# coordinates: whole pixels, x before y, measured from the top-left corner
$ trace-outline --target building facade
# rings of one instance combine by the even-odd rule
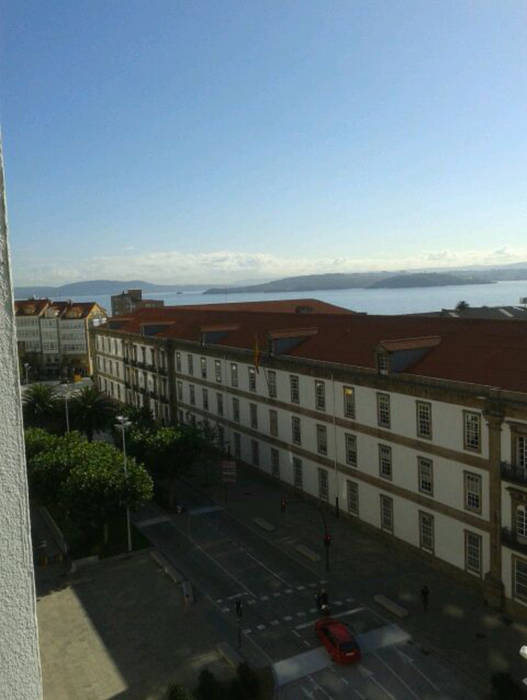
[[[327,312],[301,317],[293,312],[253,310],[247,305],[236,312],[167,307],[164,315],[144,314],[112,326],[111,322],[95,330],[96,378],[101,390],[127,404],[150,407],[161,422],[209,425],[224,451],[313,498],[338,507],[340,511],[422,551],[422,555],[478,581],[489,603],[516,613],[527,613],[527,370],[523,359],[527,350],[527,325],[522,322],[403,317],[377,317]]]
[[[131,289],[126,292],[123,289],[122,293],[111,296],[111,310],[112,316],[124,316],[134,312],[139,309],[148,308],[159,308],[164,307],[164,300],[142,299],[142,289]]]
[[[93,364],[89,339],[89,329],[107,321],[106,311],[94,302],[53,301],[46,299],[15,300],[15,310],[17,341],[22,362],[31,366],[31,376],[55,377],[65,374],[91,375],[93,371]]]

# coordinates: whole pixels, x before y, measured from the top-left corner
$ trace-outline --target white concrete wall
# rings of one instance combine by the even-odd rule
[[[23,428],[16,344],[15,322],[7,231],[2,155],[0,149],[0,358],[0,445],[0,553],[0,695],[4,698],[23,698],[29,700],[42,697],[35,590],[34,582],[27,481],[23,437]]]

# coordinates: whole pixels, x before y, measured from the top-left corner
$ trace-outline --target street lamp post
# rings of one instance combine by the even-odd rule
[[[69,386],[67,382],[64,382],[64,391],[65,409],[66,431],[68,433],[70,432],[69,411],[68,398],[68,392]]]
[[[329,532],[325,515],[321,507],[319,510],[323,523],[324,529],[324,534],[323,539],[325,550],[325,558],[326,572],[330,572],[330,566],[329,551],[331,543],[331,536]]]
[[[25,375],[25,384],[27,385],[29,382],[29,370],[31,367],[31,366],[28,362],[24,363]]]
[[[123,463],[125,478],[126,483],[128,479],[127,463],[126,444],[125,432],[126,428],[130,426],[131,422],[124,416],[117,416],[116,418],[118,422],[115,427],[121,430],[122,434],[123,456]],[[126,508],[127,535],[128,554],[132,551],[130,516],[130,512],[128,502]]]

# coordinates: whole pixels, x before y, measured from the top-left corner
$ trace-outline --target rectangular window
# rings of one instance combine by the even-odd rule
[[[388,479],[392,479],[392,451],[390,446],[379,444],[378,448],[379,454],[379,473],[381,477]]]
[[[467,411],[463,411],[464,429],[464,448],[468,450],[480,451],[481,434],[480,414]]]
[[[215,360],[215,378],[216,382],[221,383],[222,381],[222,373],[221,360]]]
[[[209,410],[208,393],[207,389],[203,388],[202,391],[203,408],[206,412],[207,411]]]
[[[290,375],[290,390],[291,402],[296,404],[300,404],[299,387],[299,377],[296,375]]]
[[[251,428],[256,429],[258,428],[258,424],[257,405],[251,402],[250,407],[250,422]]]
[[[480,513],[481,511],[481,476],[470,472],[464,472],[464,493],[465,509]]]
[[[293,444],[300,445],[301,443],[301,425],[300,418],[296,416],[292,416],[291,420],[292,430],[292,440]]]
[[[393,499],[384,495],[380,495],[380,517],[381,529],[389,532],[393,533]]]
[[[234,387],[238,387],[238,367],[237,363],[231,363],[231,385]]]
[[[269,431],[272,436],[278,436],[278,415],[276,410],[270,409],[269,412]]]
[[[377,393],[377,421],[379,426],[387,428],[390,428],[390,398],[389,394],[381,393]]]
[[[252,462],[255,466],[259,466],[259,445],[258,441],[254,440],[251,441]]]
[[[233,417],[233,421],[236,422],[240,422],[240,408],[239,399],[235,398],[232,399]]]
[[[481,574],[481,546],[482,540],[481,536],[469,531],[465,531],[465,565],[467,570],[473,573]]]
[[[280,478],[280,472],[279,451],[275,448],[271,448],[271,474],[276,478]]]
[[[383,353],[378,353],[376,357],[377,361],[377,369],[380,374],[388,374],[389,370],[389,359],[387,354]]]
[[[223,416],[224,414],[224,409],[223,396],[220,392],[216,394],[217,406],[217,412],[218,416]]]
[[[267,380],[269,397],[276,398],[277,394],[276,372],[272,370],[267,370]]]
[[[358,483],[349,480],[346,482],[347,488],[347,504],[348,512],[354,515],[359,516],[359,492]]]
[[[328,501],[329,496],[328,475],[327,470],[322,468],[318,468],[318,485],[319,497],[321,500]]]
[[[345,436],[345,445],[346,463],[353,467],[357,467],[358,462],[357,455],[357,440],[356,436],[348,433]]]
[[[254,367],[250,367],[248,368],[249,390],[252,391],[256,391],[256,371]]]
[[[433,494],[433,464],[431,460],[423,457],[417,457],[418,469],[418,488],[420,492],[431,497]]]
[[[188,374],[190,375],[194,375],[193,356],[190,354],[187,355],[188,369]]]
[[[237,459],[239,459],[241,455],[241,437],[240,433],[235,432],[233,433],[234,447],[234,454]]]
[[[430,402],[416,401],[416,418],[417,424],[416,428],[418,437],[430,439],[432,438],[432,408]]]
[[[317,442],[317,450],[319,454],[327,455],[327,429],[325,425],[317,424],[316,428]]]
[[[419,537],[420,547],[430,552],[434,552],[434,519],[432,515],[424,512],[419,512]]]
[[[325,386],[325,382],[320,380],[315,380],[315,406],[316,410],[322,411],[326,411]]]
[[[514,558],[514,597],[518,598],[524,601],[527,601],[527,561],[518,558]]]
[[[194,385],[189,385],[189,389],[190,403],[191,405],[195,405],[195,389]]]
[[[294,486],[299,489],[303,489],[303,467],[302,460],[297,457],[293,457],[293,468]]]
[[[201,377],[205,379],[207,378],[207,360],[205,357],[201,357],[200,360]]]
[[[344,416],[350,418],[355,418],[355,397],[354,388],[347,386],[343,386],[343,406]]]

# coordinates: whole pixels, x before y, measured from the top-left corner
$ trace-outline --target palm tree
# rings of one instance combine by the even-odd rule
[[[59,403],[59,399],[56,387],[48,384],[37,383],[29,386],[23,393],[23,408],[24,422],[26,426],[39,427],[48,429],[56,427],[58,417]]]
[[[78,392],[72,396],[70,403],[73,422],[77,429],[85,433],[88,441],[92,442],[95,431],[105,430],[111,426],[116,414],[116,405],[107,397],[103,394],[94,386],[85,386]]]

